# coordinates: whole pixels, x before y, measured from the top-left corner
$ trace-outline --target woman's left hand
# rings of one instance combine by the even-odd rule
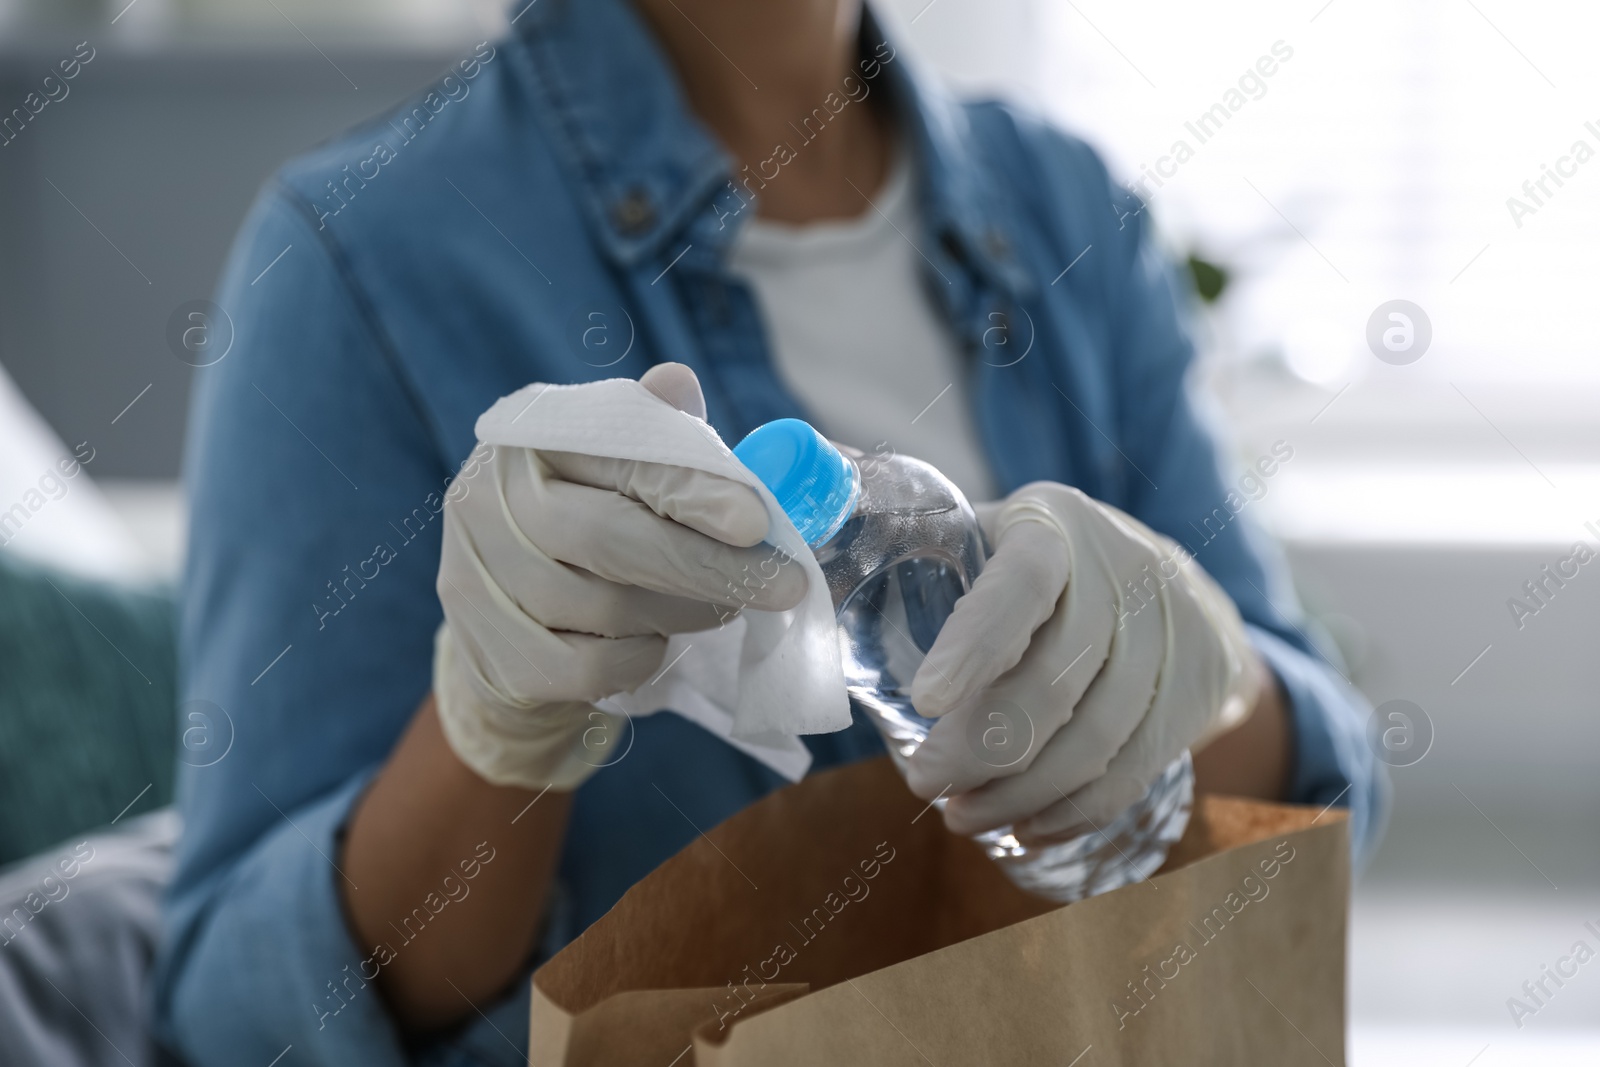
[[[908,783],[922,798],[950,797],[943,814],[949,829],[966,835],[1010,825],[1019,836],[1037,840],[1102,826],[1140,798],[1172,760],[1243,723],[1254,707],[1266,674],[1233,603],[1183,548],[1124,513],[1065,485],[1039,481],[978,512],[995,552],[967,595],[960,599],[913,681],[912,700],[920,714],[941,719],[908,763]]]

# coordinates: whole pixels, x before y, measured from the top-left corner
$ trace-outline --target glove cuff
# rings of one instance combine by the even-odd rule
[[[584,743],[598,730],[603,738],[615,738],[622,719],[579,701],[517,706],[495,693],[457,649],[446,622],[436,631],[433,667],[434,698],[443,733],[453,752],[478,775],[493,785],[572,791],[607,762],[609,747],[603,744],[592,749]]]
[[[1254,711],[1267,680],[1266,667],[1250,641],[1242,619],[1232,600],[1200,565],[1191,557],[1185,569],[1197,599],[1216,631],[1229,661],[1229,674],[1221,705],[1208,730],[1192,745],[1196,751],[1244,723]]]

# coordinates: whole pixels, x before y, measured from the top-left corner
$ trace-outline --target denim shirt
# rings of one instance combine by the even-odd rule
[[[1289,700],[1294,727],[1293,800],[1350,806],[1357,843],[1373,840],[1384,783],[1364,742],[1365,705],[1306,641],[1282,563],[1239,510],[1183,382],[1193,354],[1180,320],[1184,296],[1151,245],[1146,216],[1085,145],[1006,105],[953,102],[866,16],[858,66],[764,161],[739,169],[689,110],[664,53],[625,0],[543,0],[522,10],[507,38],[478,47],[416,99],[289,164],[263,190],[243,227],[216,298],[233,331],[225,358],[200,371],[186,466],[193,515],[181,626],[184,738],[180,799],[185,828],[156,985],[159,1035],[192,1064],[270,1063],[290,1045],[293,1064],[525,1063],[527,980],[455,1031],[420,1044],[403,1041],[371,980],[379,963],[354,943],[340,907],[339,840],[352,806],[430,688],[432,638],[442,613],[434,591],[445,486],[474,446],[473,422],[495,399],[526,384],[637,376],[657,361],[684,361],[701,377],[711,424],[731,443],[765,420],[806,414],[777,377],[753,295],[725,269],[727,247],[761,190],[843,110],[878,95],[892,110],[915,161],[923,231],[906,235],[926,261],[925,281],[968,356],[969,394],[987,458],[1003,491],[1043,478],[1077,486],[1186,544],[1234,599]],[[675,714],[637,720],[629,754],[578,789],[552,898],[533,966],[604,913],[627,888],[706,829],[783,783],[769,770]],[[807,738],[818,768],[882,752],[873,730],[860,721],[842,733]],[[447,870],[421,915],[455,906],[511,827]],[[407,927],[390,943],[395,955],[427,930]],[[943,382],[906,382],[931,397]]]

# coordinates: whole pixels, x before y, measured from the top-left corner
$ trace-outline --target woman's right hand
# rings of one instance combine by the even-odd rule
[[[435,640],[434,689],[444,734],[455,754],[492,785],[572,789],[604,762],[583,743],[598,728],[611,737],[610,720],[592,702],[642,685],[662,666],[668,635],[714,628],[746,605],[764,610],[788,610],[804,596],[805,580],[798,568],[781,568],[775,580],[746,581],[761,565],[769,517],[752,488],[702,471],[666,465],[495,445],[488,457],[462,471],[447,494],[442,555],[436,587],[446,616]],[[694,372],[680,364],[663,364],[646,373],[640,383],[680,410],[703,419],[705,406]]]

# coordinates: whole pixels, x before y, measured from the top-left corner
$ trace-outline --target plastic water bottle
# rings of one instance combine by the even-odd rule
[[[936,722],[917,713],[910,701],[911,681],[956,601],[972,587],[987,557],[984,537],[971,506],[957,487],[927,463],[897,454],[869,455],[828,441],[802,420],[783,419],[758,427],[735,448],[735,454],[770,489],[819,561],[836,610],[841,654],[850,701],[876,724],[901,771]],[[1191,812],[1193,775],[1189,754],[1185,751],[1132,807],[1104,826],[1061,842],[1023,844],[1006,827],[975,836],[1018,886],[1056,901],[1073,901],[1108,891],[1153,875],[1185,829]],[[969,739],[977,756],[998,769],[1017,763],[1035,740],[1025,709],[1001,703],[975,722]]]

